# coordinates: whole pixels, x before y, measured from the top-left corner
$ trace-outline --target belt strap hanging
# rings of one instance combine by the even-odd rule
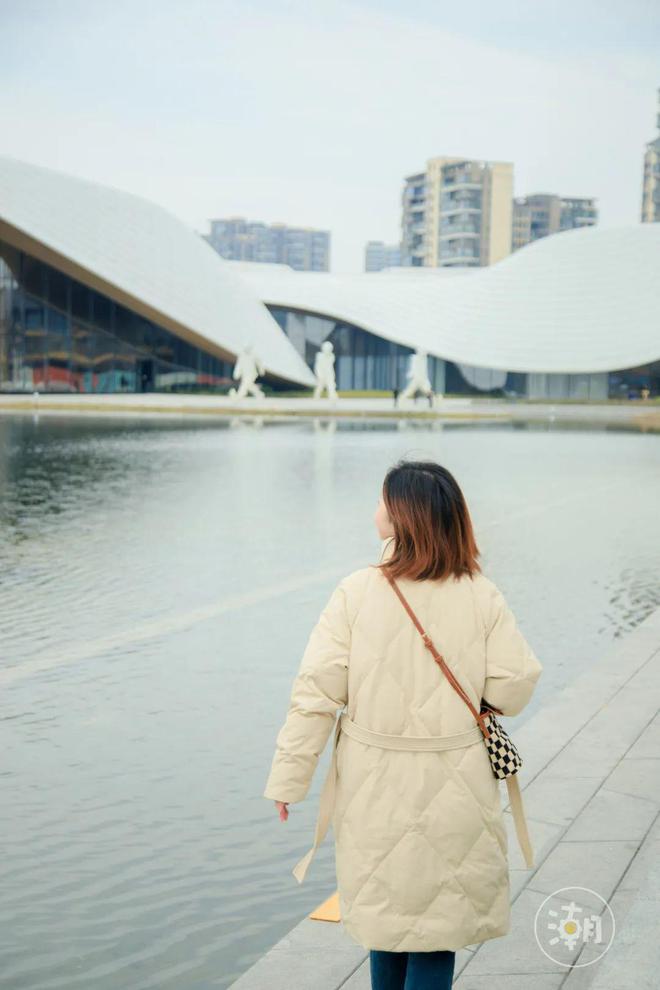
[[[505,778],[506,782],[511,809],[513,819],[519,844],[524,857],[527,868],[533,868],[534,864],[533,852],[529,835],[527,825],[517,773]]]
[[[298,883],[302,883],[310,863],[317,849],[325,837],[332,815],[334,805],[336,788],[336,763],[337,745],[341,729],[341,716],[336,721],[330,764],[320,796],[319,808],[315,828],[313,845],[309,851],[301,858],[292,871]]]
[[[464,732],[443,736],[418,737],[386,734],[368,729],[354,722],[343,711],[337,720],[334,733],[330,765],[322,788],[312,848],[298,861],[292,872],[299,883],[303,882],[308,868],[317,849],[324,839],[332,817],[336,793],[337,769],[337,747],[340,734],[342,730],[349,736],[367,745],[374,745],[384,749],[436,751],[463,748],[479,742],[482,737],[477,725]]]

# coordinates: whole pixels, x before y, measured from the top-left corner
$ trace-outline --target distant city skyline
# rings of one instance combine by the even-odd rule
[[[171,0],[95,0],[0,2],[0,153],[56,169],[146,197],[172,211],[200,234],[207,230],[207,218],[237,215],[332,231],[332,271],[361,272],[367,240],[399,241],[401,180],[435,155],[515,163],[514,197],[549,191],[598,201],[600,227],[640,222],[644,148],[654,138],[660,22],[644,1],[585,0],[579,5],[560,0],[551,9],[505,0],[494,8],[485,0],[476,0],[467,8],[421,0],[411,14],[400,0],[337,2],[193,0],[185,4]],[[99,52],[112,53],[98,72]]]
[[[407,266],[443,267],[448,265],[487,266],[512,253],[513,162],[474,161],[461,157],[440,156],[428,159],[423,170],[406,177],[402,197],[402,263]]]
[[[389,267],[397,267],[401,265],[401,248],[399,243],[390,244],[386,244],[382,241],[377,241],[369,240],[365,246],[364,253],[364,270],[367,272],[373,272],[380,271]]]
[[[555,193],[535,193],[530,195],[518,197],[514,200],[513,211],[512,250],[516,250],[535,240],[569,229],[595,225],[598,221],[598,208],[593,198],[580,198],[561,196]]]
[[[311,228],[293,227],[281,222],[270,224],[243,217],[230,217],[209,219],[210,232],[203,237],[225,259],[287,265],[295,270],[308,271],[329,271],[331,236],[330,231]]]
[[[660,222],[660,86],[657,91],[658,101],[656,120],[656,135],[651,141],[647,142],[644,155],[643,183],[642,200],[640,215],[642,222]]]

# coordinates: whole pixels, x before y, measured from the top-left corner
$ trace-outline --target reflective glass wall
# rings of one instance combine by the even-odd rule
[[[315,356],[324,340],[332,341],[335,357],[335,370],[337,389],[341,391],[380,390],[402,390],[407,382],[407,374],[412,348],[385,339],[348,323],[317,315],[269,305],[269,310],[309,366],[313,369]],[[428,360],[428,368],[431,385],[436,392],[444,392],[445,361],[431,356]]]
[[[609,378],[609,393],[611,398],[637,398],[656,397],[660,395],[660,360],[648,364],[610,373]]]
[[[351,324],[316,315],[270,305],[270,311],[308,365],[313,368],[315,355],[324,340],[331,340],[334,350],[337,388],[341,391],[360,390],[404,390],[408,381],[408,371],[413,348],[389,341]],[[525,395],[527,375],[492,371],[488,369],[472,369],[429,355],[427,361],[428,374],[433,390],[438,394]]]
[[[547,400],[600,400],[619,397],[634,398],[660,395],[660,361],[624,371],[570,374],[516,372],[466,365],[428,356],[428,372],[432,387],[436,394],[485,396]],[[324,340],[330,340],[334,345],[337,388],[341,391],[362,390],[402,390],[407,385],[407,375],[412,348],[389,341],[353,325],[327,317],[277,306],[269,306],[271,313],[305,361],[313,370],[315,355]]]
[[[231,375],[233,365],[194,347],[163,328],[40,261],[0,241],[0,389],[4,391],[85,392],[101,393],[190,390],[226,390],[233,382]]]
[[[106,393],[156,391],[225,391],[236,382],[230,377],[234,366],[184,341],[167,330],[0,240],[0,392],[24,391]],[[429,356],[428,371],[432,387],[437,394],[484,395],[546,399],[604,399],[608,397],[634,398],[660,394],[660,361],[624,371],[582,375],[528,374],[469,367]],[[337,387],[340,391],[403,390],[413,349],[339,320],[278,307],[268,308],[310,368],[323,341],[330,340],[334,345]]]

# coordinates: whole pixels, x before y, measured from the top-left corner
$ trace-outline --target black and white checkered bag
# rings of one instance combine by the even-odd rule
[[[485,742],[486,747],[494,774],[498,779],[505,779],[516,774],[522,765],[522,759],[519,753],[508,734],[499,721],[493,711],[486,706],[482,705],[482,714],[487,711],[487,724],[489,732]]]

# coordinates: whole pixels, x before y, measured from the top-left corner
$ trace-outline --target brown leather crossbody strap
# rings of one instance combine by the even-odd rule
[[[484,722],[489,712],[479,713],[454,675],[443,658],[437,651],[430,638],[421,625],[412,609],[393,578],[386,572],[386,576],[421,635],[427,648],[432,654],[436,662],[441,668],[452,686],[467,705],[477,721],[485,740],[489,738],[490,733]]]

